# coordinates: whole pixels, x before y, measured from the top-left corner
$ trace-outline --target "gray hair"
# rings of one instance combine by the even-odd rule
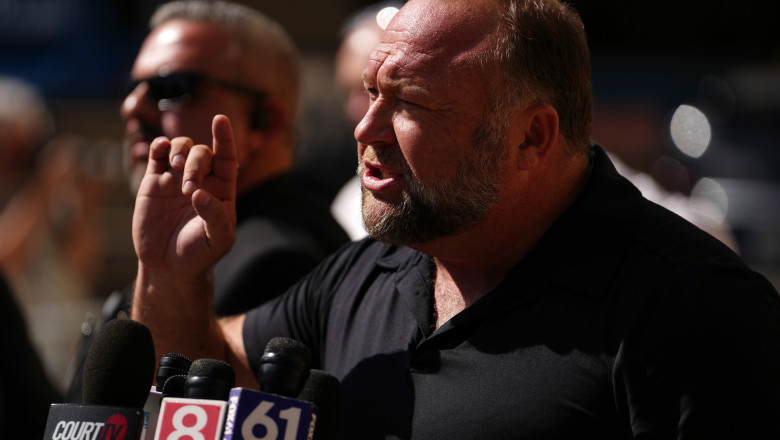
[[[282,26],[262,13],[247,6],[222,0],[213,1],[199,0],[177,0],[160,6],[150,18],[149,24],[152,29],[175,18],[214,24],[226,30],[235,36],[241,50],[249,53],[253,57],[259,57],[268,61],[267,65],[268,69],[273,69],[275,78],[280,84],[282,90],[269,91],[278,95],[289,105],[293,121],[296,117],[299,109],[301,75],[300,58],[297,48],[292,39]]]

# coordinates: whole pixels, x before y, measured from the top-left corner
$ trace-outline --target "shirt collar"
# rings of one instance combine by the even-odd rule
[[[614,278],[624,254],[632,242],[629,237],[636,226],[642,199],[641,194],[628,180],[620,176],[602,148],[594,144],[591,151],[591,173],[588,183],[575,201],[546,233],[536,250],[543,255],[544,265],[547,269],[545,276],[546,281],[597,298],[603,295]]]
[[[618,269],[622,256],[631,242],[628,238],[636,225],[640,207],[641,193],[627,180],[619,174],[603,149],[595,144],[591,147],[590,176],[588,182],[572,205],[556,220],[537,245],[508,275],[495,291],[512,290],[515,297],[518,284],[525,286],[529,279],[534,280],[534,286],[528,285],[526,291],[542,292],[543,287],[537,283],[547,283],[560,286],[598,299],[606,292]],[[430,257],[407,247],[391,247],[377,263],[382,268],[398,270],[398,289],[405,297],[430,295],[429,286]],[[414,304],[419,307],[421,299],[415,299]],[[535,294],[521,300],[532,300]],[[501,287],[515,286],[509,290]]]

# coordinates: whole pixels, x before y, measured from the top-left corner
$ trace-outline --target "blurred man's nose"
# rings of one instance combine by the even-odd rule
[[[141,82],[125,96],[120,108],[120,115],[125,120],[134,119],[145,119],[151,117],[156,117],[159,113],[156,103],[151,100],[148,92],[149,88],[147,83]]]

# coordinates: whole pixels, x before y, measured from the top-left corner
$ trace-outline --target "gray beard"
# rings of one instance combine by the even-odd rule
[[[499,172],[507,153],[503,127],[495,127],[489,122],[484,122],[474,133],[474,148],[459,165],[453,178],[426,186],[410,176],[406,176],[409,188],[403,195],[403,200],[398,204],[387,206],[380,212],[368,212],[366,202],[372,194],[362,187],[363,213],[364,224],[371,237],[389,244],[409,246],[429,242],[435,239],[453,235],[467,227],[485,219],[498,200]]]

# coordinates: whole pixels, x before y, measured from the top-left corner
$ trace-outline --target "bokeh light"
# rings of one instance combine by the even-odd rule
[[[392,19],[396,14],[400,10],[395,7],[386,7],[379,11],[376,18],[378,24],[380,28],[385,29]]]
[[[699,158],[705,153],[710,143],[712,135],[711,126],[705,114],[697,108],[689,105],[680,105],[676,110],[671,118],[670,129],[671,136],[674,143],[683,153],[692,158]]]
[[[707,201],[714,209],[709,212],[710,216],[715,219],[720,223],[724,222],[727,216],[729,208],[729,199],[726,191],[722,185],[714,179],[705,177],[700,179],[694,186],[691,191],[691,199],[697,201]]]

